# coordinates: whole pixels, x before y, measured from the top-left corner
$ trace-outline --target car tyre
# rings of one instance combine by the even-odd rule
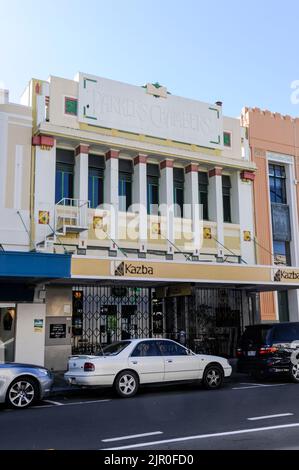
[[[8,405],[12,408],[19,409],[24,409],[32,405],[38,398],[39,394],[38,390],[38,386],[35,380],[31,378],[27,377],[21,377],[15,379],[10,385],[7,391],[6,397],[6,401]]]
[[[222,385],[223,383],[224,375],[223,370],[221,366],[216,364],[212,364],[207,366],[204,372],[203,379],[203,387],[209,390],[215,390],[219,389]]]
[[[129,398],[133,397],[137,393],[139,386],[139,380],[138,375],[134,372],[129,370],[125,370],[118,374],[115,380],[114,384],[114,388],[118,396],[122,397],[123,398]]]
[[[290,377],[293,382],[298,383],[299,383],[299,364],[291,364],[290,369]]]

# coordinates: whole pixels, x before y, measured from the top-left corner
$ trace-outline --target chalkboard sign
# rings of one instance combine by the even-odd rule
[[[274,241],[291,241],[291,235],[290,220],[289,209],[288,205],[272,203],[271,205],[272,209],[272,214],[273,236]]]
[[[66,324],[50,324],[50,333],[49,337],[52,339],[55,339],[66,338]]]

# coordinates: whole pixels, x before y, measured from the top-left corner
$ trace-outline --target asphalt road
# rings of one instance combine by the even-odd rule
[[[217,449],[299,449],[299,385],[281,381],[254,382],[246,376],[242,376],[238,380],[230,381],[220,391],[206,391],[195,385],[190,385],[167,388],[147,388],[131,399],[116,399],[110,391],[82,391],[63,396],[56,396],[27,410],[8,410],[4,407],[0,407],[0,427],[1,431],[0,449],[93,449],[174,450]]]

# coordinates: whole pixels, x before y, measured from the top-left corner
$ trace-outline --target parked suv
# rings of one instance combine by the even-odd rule
[[[248,326],[240,339],[237,351],[238,362],[237,365],[237,371],[243,373],[251,373],[256,376],[280,374],[284,374],[289,377],[295,382],[299,383],[299,322],[292,323],[266,324]]]

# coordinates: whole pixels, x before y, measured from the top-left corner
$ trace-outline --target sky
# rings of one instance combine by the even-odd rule
[[[31,78],[47,79],[50,74],[72,79],[78,71],[137,85],[158,81],[173,94],[208,102],[223,101],[224,115],[239,116],[243,106],[258,107],[299,117],[299,104],[291,102],[291,83],[299,79],[299,27],[299,0],[251,0],[245,3],[238,0],[52,0],[46,2],[34,0],[0,0],[0,87],[10,89],[10,100],[18,102],[26,85]]]

